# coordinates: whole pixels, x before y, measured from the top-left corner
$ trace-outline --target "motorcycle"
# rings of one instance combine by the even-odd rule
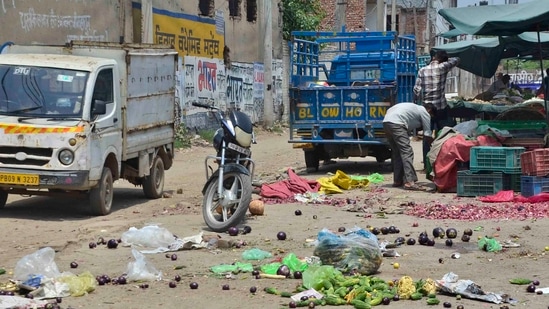
[[[213,138],[213,145],[216,151],[216,155],[208,155],[205,160],[206,174],[207,181],[203,188],[203,203],[202,212],[205,223],[213,232],[223,232],[243,221],[251,201],[252,191],[252,181],[255,164],[251,157],[251,144],[255,142],[255,136],[253,132],[253,125],[250,119],[245,113],[235,110],[229,111],[226,116],[219,108],[204,103],[192,102],[193,106],[205,108],[212,112],[216,120],[221,127],[217,129]],[[209,164],[213,163],[217,164],[216,170]]]

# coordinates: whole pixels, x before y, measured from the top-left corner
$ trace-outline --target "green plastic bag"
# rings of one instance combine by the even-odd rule
[[[294,253],[290,253],[282,260],[282,264],[283,264],[289,267],[289,268],[292,272],[299,271],[303,272],[304,271],[308,268],[308,263],[304,262],[297,258],[297,257]]]
[[[494,252],[501,251],[502,247],[500,243],[495,239],[486,237],[482,237],[478,242],[478,246],[480,250],[482,250],[490,252]]]
[[[277,274],[278,267],[279,268],[282,264],[283,263],[275,262],[273,263],[261,265],[261,272],[266,274],[275,275]]]
[[[371,183],[375,183],[374,184],[380,183],[384,181],[384,176],[378,173],[374,173],[374,174],[369,175],[365,178]]]
[[[343,279],[343,274],[332,265],[326,265],[318,266],[310,265],[303,273],[303,286],[307,288],[307,289],[314,288],[315,290],[319,290],[323,287],[324,281],[328,281],[333,278]]]
[[[263,259],[272,257],[272,253],[257,248],[254,248],[247,250],[242,253],[242,258],[245,260],[261,260]]]
[[[217,274],[226,273],[233,272],[231,273],[248,272],[252,272],[253,270],[253,265],[250,263],[243,263],[237,262],[233,264],[222,264],[213,266],[209,269],[214,273]]]

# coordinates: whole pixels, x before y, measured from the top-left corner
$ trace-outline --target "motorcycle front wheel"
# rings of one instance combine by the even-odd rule
[[[230,227],[239,225],[244,219],[250,203],[252,191],[251,176],[238,172],[226,172],[223,178],[223,191],[220,196],[217,191],[219,178],[212,179],[204,193],[203,206],[203,217],[206,224],[213,232],[226,232]]]

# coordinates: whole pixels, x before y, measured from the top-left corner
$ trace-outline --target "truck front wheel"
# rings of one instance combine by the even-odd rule
[[[108,167],[104,167],[102,173],[101,178],[97,186],[90,190],[89,198],[90,202],[91,210],[92,215],[96,215],[100,216],[110,214],[113,201],[113,177],[111,171]]]
[[[8,193],[4,190],[0,190],[0,209],[4,208],[6,204],[8,196]]]
[[[157,199],[163,196],[164,182],[164,164],[162,160],[159,156],[156,156],[154,160],[150,170],[150,174],[143,179],[143,191],[146,197],[152,199]]]

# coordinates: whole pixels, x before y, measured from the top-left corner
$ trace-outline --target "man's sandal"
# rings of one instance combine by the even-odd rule
[[[404,185],[404,187],[402,187],[406,190],[415,191],[427,191],[427,188],[424,187],[417,184],[412,184],[414,185]]]

